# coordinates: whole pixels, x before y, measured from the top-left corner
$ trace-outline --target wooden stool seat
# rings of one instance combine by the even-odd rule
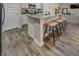
[[[61,22],[65,21],[61,19],[62,20],[56,20],[58,23]]]
[[[62,19],[54,20],[59,23],[65,21],[67,19],[64,18],[60,18]]]
[[[52,22],[47,24],[50,26],[54,26],[58,24],[57,22]]]
[[[55,20],[58,22],[62,22],[66,19],[58,19],[60,20]]]

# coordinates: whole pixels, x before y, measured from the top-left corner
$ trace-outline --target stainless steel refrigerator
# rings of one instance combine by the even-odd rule
[[[1,57],[2,47],[2,26],[4,22],[5,16],[5,11],[4,7],[2,3],[0,3],[0,55]]]

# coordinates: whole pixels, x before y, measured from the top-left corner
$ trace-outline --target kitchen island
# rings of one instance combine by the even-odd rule
[[[36,15],[37,14],[33,15],[35,14],[31,15],[29,14],[27,15],[29,20],[28,21],[28,33],[30,37],[32,37],[34,42],[40,47],[44,45],[43,37],[44,33],[45,28],[44,30],[45,27],[44,24],[49,21],[53,20],[59,17],[60,16],[54,15],[46,15],[42,14]]]

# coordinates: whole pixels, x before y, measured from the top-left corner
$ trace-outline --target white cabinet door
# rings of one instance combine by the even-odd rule
[[[5,12],[5,20],[3,26],[3,31],[4,31],[16,28],[19,26],[20,16],[20,9],[18,8],[20,8],[18,3],[7,3],[5,4],[4,2]]]
[[[44,3],[43,6],[43,13],[45,13],[45,11],[50,11],[50,8],[51,4],[49,3]]]

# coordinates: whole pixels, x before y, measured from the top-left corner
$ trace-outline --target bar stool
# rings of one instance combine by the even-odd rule
[[[62,30],[64,33],[67,27],[67,23],[65,18],[60,18],[62,19],[58,18],[60,19],[55,20],[58,24],[59,25],[60,35],[62,35]]]
[[[57,19],[59,20],[55,20],[58,22],[60,33],[61,36],[62,34],[62,29],[64,32],[63,20],[61,19]]]
[[[45,37],[45,34],[49,33],[47,34],[50,35],[52,37],[53,37],[53,44],[55,47],[55,38],[56,38],[55,34],[57,34],[57,36],[59,36],[58,29],[57,25],[58,27],[58,23],[56,22],[49,22],[51,23],[46,23],[46,28],[44,34]],[[51,33],[52,35],[49,34]],[[49,30],[48,31],[48,29],[49,29]]]
[[[66,30],[67,26],[67,22],[65,18],[63,18],[62,26],[64,33]]]

